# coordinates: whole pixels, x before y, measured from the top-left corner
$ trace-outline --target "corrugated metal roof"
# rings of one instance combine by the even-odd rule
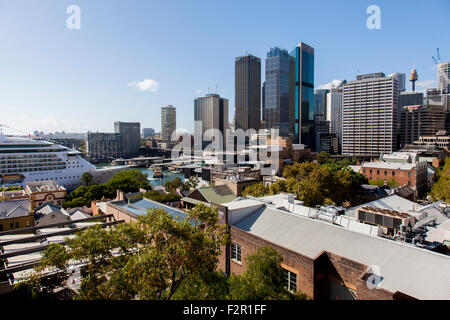
[[[311,258],[315,258],[324,250],[369,266],[378,266],[382,279],[380,287],[394,293],[398,291],[420,299],[450,299],[449,281],[450,257],[386,239],[369,236],[355,232],[324,222],[299,216],[264,206],[234,225],[240,229]]]

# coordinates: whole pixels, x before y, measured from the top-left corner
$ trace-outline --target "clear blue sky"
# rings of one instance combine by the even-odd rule
[[[269,47],[277,46],[291,51],[300,40],[315,48],[315,87],[335,79],[355,79],[357,73],[384,72],[409,72],[414,65],[419,70],[419,88],[435,86],[436,68],[431,58],[439,46],[442,62],[450,61],[450,19],[450,0],[409,1],[352,0],[292,1],[210,1],[78,0],[0,0],[0,122],[27,132],[35,130],[76,132],[97,131],[113,132],[113,121],[141,121],[141,127],[160,129],[160,107],[170,103],[177,108],[177,128],[193,129],[193,100],[209,89],[230,100],[230,122],[234,113],[234,58],[248,52],[264,59]],[[381,9],[381,30],[369,30],[366,26],[367,6],[377,4]],[[74,4],[81,8],[81,30],[70,30],[66,28],[67,7]],[[149,78],[160,84],[155,91],[143,91],[132,85]]]

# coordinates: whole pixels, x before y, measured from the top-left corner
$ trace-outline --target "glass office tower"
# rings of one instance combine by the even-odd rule
[[[294,139],[294,143],[299,143],[304,144],[314,152],[315,148],[314,113],[314,50],[315,49],[302,42],[291,52],[291,56],[295,58],[295,81],[294,94],[295,102],[293,105],[294,110],[291,110],[294,120],[291,124],[290,130]]]
[[[289,130],[289,65],[290,57],[288,51],[276,47],[271,49],[267,54],[265,74],[264,117],[267,129],[279,129],[279,136],[288,136]]]

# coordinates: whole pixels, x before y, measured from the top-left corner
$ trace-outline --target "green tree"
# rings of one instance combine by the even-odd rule
[[[116,173],[107,183],[107,187],[113,190],[120,190],[126,192],[136,192],[141,188],[148,189],[150,185],[147,179],[147,175],[136,169],[127,170]]]
[[[242,274],[237,276],[233,275],[230,277],[229,292],[231,299],[244,300],[257,300],[306,298],[302,294],[297,295],[290,292],[285,288],[283,278],[284,272],[281,263],[283,260],[280,253],[271,247],[262,247],[257,250],[257,252],[247,257],[248,266],[246,271]]]
[[[181,196],[174,192],[171,192],[164,194],[157,191],[151,191],[144,194],[144,197],[152,200],[157,202],[164,203],[175,202],[181,199]]]
[[[176,177],[171,181],[166,181],[165,185],[166,191],[171,192],[175,192],[177,188],[178,189],[182,189],[184,186],[184,185],[181,179],[182,178],[177,177]]]
[[[262,182],[261,182],[248,186],[243,190],[242,195],[244,197],[248,196],[249,195],[255,197],[261,197],[266,195],[269,194],[270,190],[268,187],[264,186]]]
[[[56,244],[52,245],[46,250],[34,276],[26,283],[33,292],[43,294],[51,292],[58,284],[48,285],[42,271],[47,268],[55,269],[66,277],[59,279],[62,286],[67,279],[66,270],[70,262],[78,261],[85,264],[82,270],[82,280],[77,299],[171,299],[185,279],[194,274],[201,276],[214,272],[225,234],[217,224],[217,210],[203,206],[191,211],[184,220],[176,220],[163,209],[152,209],[134,224],[124,223],[113,229],[104,229],[99,226],[91,227],[81,232],[73,239],[66,238],[66,245]]]
[[[436,201],[440,200],[445,202],[450,203],[450,157],[446,157],[445,163],[443,167],[438,169],[436,173],[437,182],[435,182],[429,194],[432,201]]]
[[[188,180],[185,181],[183,190],[187,191],[191,188],[192,188],[196,189],[200,182],[199,178],[195,176],[191,176]]]
[[[93,175],[89,172],[84,172],[81,177],[81,179],[86,186],[89,186],[93,179]]]
[[[330,162],[330,154],[326,152],[323,151],[317,155],[317,159],[319,163],[320,164],[324,164]]]

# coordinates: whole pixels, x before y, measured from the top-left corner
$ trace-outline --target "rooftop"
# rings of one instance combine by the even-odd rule
[[[56,181],[53,181],[49,180],[51,181],[38,181],[30,182],[26,183],[26,189],[31,191],[32,193],[43,192],[54,191],[61,190],[65,190],[64,186],[59,186]]]
[[[401,170],[411,170],[416,167],[416,163],[402,163],[392,162],[377,161],[373,162],[366,162],[361,165],[361,168],[371,168],[382,169]]]
[[[179,218],[183,219],[186,217],[186,213],[182,211],[154,201],[144,198],[139,200],[128,203],[121,201],[110,202],[107,204],[119,207],[138,216],[145,215],[149,209],[162,209],[166,211],[174,218]]]
[[[14,199],[16,200],[1,201],[0,204],[0,219],[5,218],[9,218],[29,215],[31,211],[31,203],[30,199]]]
[[[265,205],[233,225],[237,228],[276,244],[299,253],[313,259],[317,257],[325,251],[333,253],[368,266],[378,266],[382,277],[380,287],[391,292],[398,291],[419,299],[450,299],[450,292],[447,285],[448,273],[450,266],[450,257],[419,248],[385,239],[347,230],[341,227],[318,220],[303,217],[269,207]]]
[[[402,218],[408,218],[412,216],[408,214],[402,212],[385,209],[380,208],[376,208],[368,206],[363,206],[365,207],[361,207],[358,209],[365,210],[375,212],[383,215]]]
[[[232,201],[237,198],[236,197],[229,187],[225,185],[224,185],[219,186],[203,187],[197,189],[209,203],[224,203]]]

